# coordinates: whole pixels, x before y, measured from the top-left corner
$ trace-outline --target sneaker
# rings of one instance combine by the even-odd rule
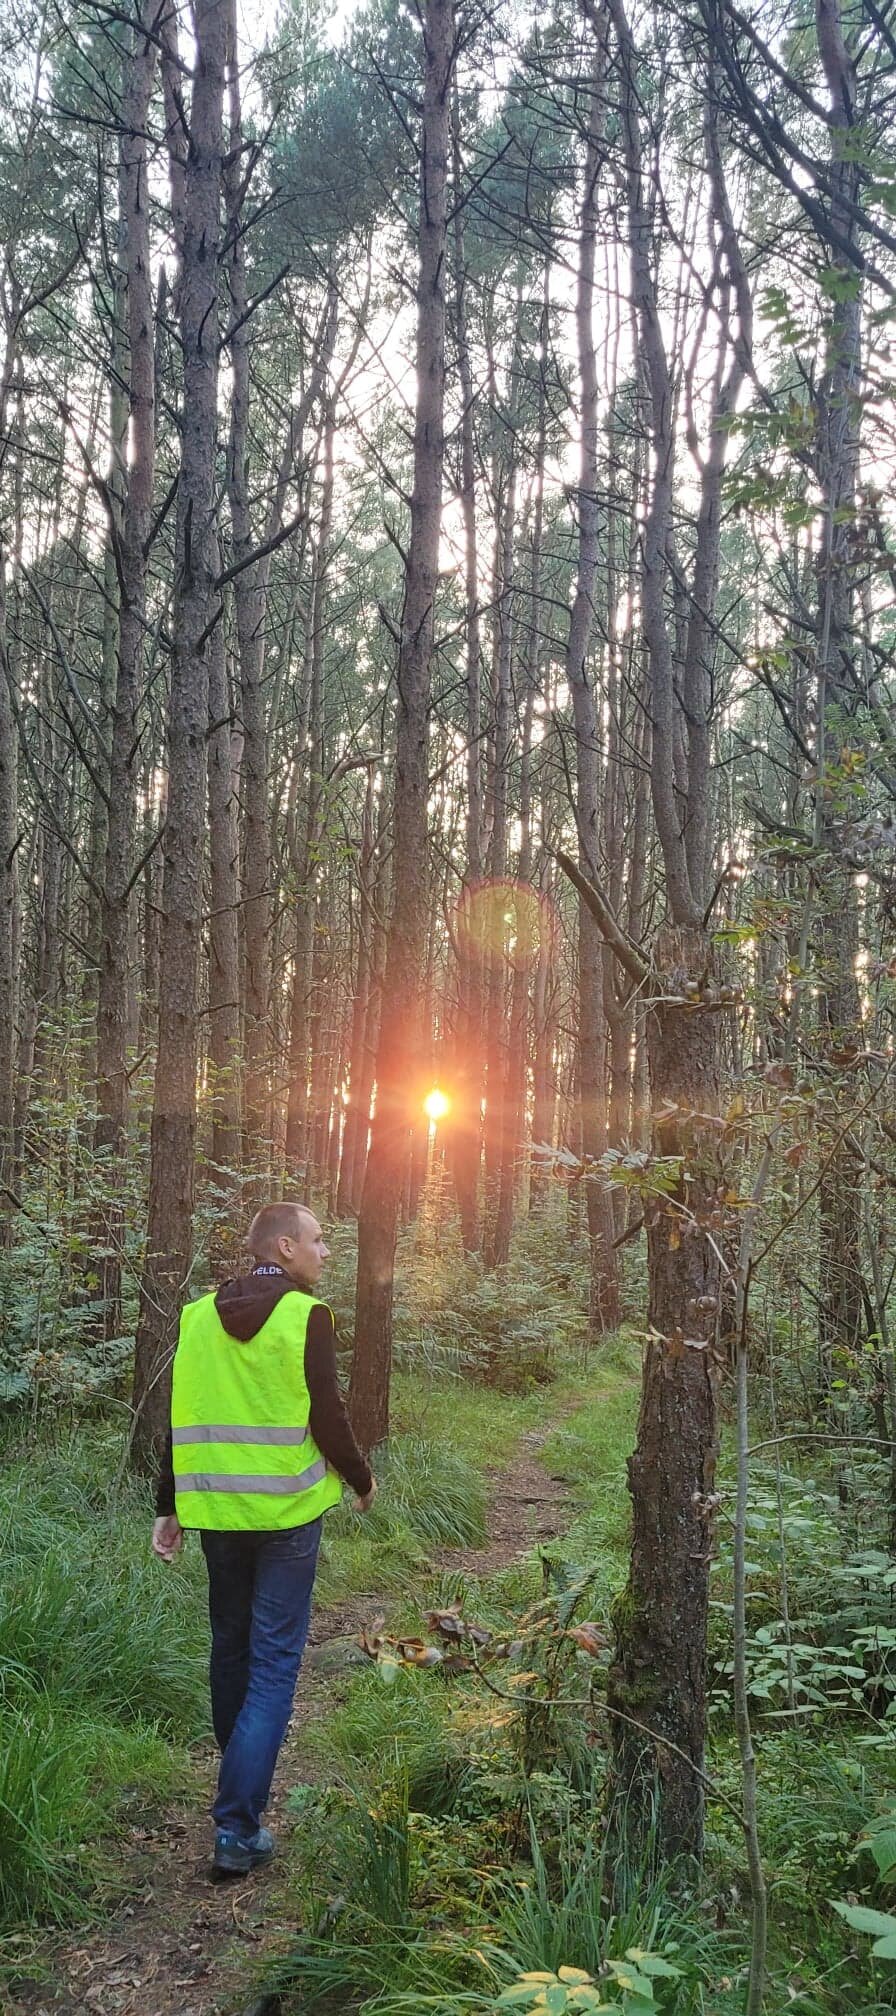
[[[270,1831],[260,1826],[256,1834],[248,1839],[243,1839],[234,1831],[222,1829],[216,1830],[214,1853],[214,1868],[225,1873],[244,1874],[269,1861],[274,1853],[274,1840]]]

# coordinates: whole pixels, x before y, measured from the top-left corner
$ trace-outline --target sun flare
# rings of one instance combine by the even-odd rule
[[[450,1101],[447,1095],[439,1088],[433,1088],[427,1095],[423,1103],[425,1113],[431,1122],[435,1123],[444,1118],[450,1110]]]

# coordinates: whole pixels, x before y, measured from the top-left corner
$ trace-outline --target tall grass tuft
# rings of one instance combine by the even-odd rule
[[[130,1479],[116,1488],[121,1439],[99,1422],[78,1434],[33,1443],[6,1466],[0,1478],[0,1925],[31,1919],[71,1920],[82,1915],[102,1864],[95,1844],[109,1834],[126,1796],[147,1808],[172,1791],[184,1777],[185,1761],[162,1737],[185,1741],[206,1726],[205,1633],[199,1550],[192,1545],[173,1572],[154,1561],[149,1549],[151,1506],[147,1489]]]
[[[397,1437],[389,1447],[382,1465],[384,1496],[374,1507],[374,1517],[403,1519],[425,1543],[441,1546],[467,1546],[481,1544],[486,1534],[486,1500],[483,1479],[471,1463],[457,1451],[420,1436]]]

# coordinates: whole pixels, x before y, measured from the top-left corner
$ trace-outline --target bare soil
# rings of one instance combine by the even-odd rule
[[[265,1948],[279,1948],[295,1929],[286,1913],[277,1861],[248,1878],[214,1882],[210,1873],[211,1828],[208,1815],[218,1755],[211,1744],[197,1756],[208,1799],[176,1807],[152,1825],[131,1828],[121,1844],[121,1901],[107,1924],[40,1946],[40,1970],[1,2006],[3,2016],[240,2016],[252,2006],[253,1991],[246,1981],[259,1978]],[[479,1549],[443,1548],[433,1552],[433,1567],[488,1579],[537,1543],[557,1536],[569,1521],[569,1491],[561,1478],[549,1475],[537,1457],[546,1432],[530,1431],[508,1469],[489,1471],[488,1539]],[[313,1782],[320,1774],[303,1741],[303,1732],[338,1698],[357,1659],[357,1636],[389,1603],[374,1591],[317,1611],[313,1620],[294,1713],[279,1762],[267,1820],[282,1840],[289,1836],[288,1795],[297,1784]]]

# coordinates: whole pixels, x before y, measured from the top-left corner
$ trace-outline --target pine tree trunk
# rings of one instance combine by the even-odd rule
[[[596,17],[594,64],[580,223],[576,323],[581,395],[581,445],[577,511],[579,530],[577,578],[567,640],[566,671],[573,702],[576,736],[577,822],[582,869],[595,874],[599,859],[600,799],[598,718],[588,660],[591,639],[598,552],[598,387],[592,315],[593,306],[598,183],[602,164],[605,115],[606,27],[602,16]],[[586,905],[580,901],[578,972],[578,1084],[582,1121],[582,1152],[588,1162],[597,1162],[606,1149],[606,1032],[603,1011],[603,958],[601,933]],[[593,1338],[615,1327],[619,1319],[618,1282],[611,1206],[604,1181],[592,1176],[586,1183],[591,1268],[589,1326]]]
[[[324,670],[327,582],[334,485],[335,410],[332,401],[327,402],[323,448],[323,476],[320,519],[312,582],[308,732],[311,752],[305,804],[305,826],[298,866],[298,889],[296,899],[293,974],[290,1016],[290,1065],[286,1139],[287,1166],[294,1171],[305,1158],[307,1179],[313,1152],[309,1138],[308,1083],[309,1051],[313,1049],[311,1024],[315,997],[313,979],[317,902],[317,860],[323,793],[324,740]]]
[[[719,1110],[718,1013],[663,1002],[649,1008],[647,1030],[652,1112],[672,1116],[654,1121],[652,1149],[657,1156],[681,1158],[682,1172],[672,1197],[648,1200],[645,1208],[649,1263],[648,1342],[636,1449],[628,1464],[634,1529],[628,1585],[615,1604],[616,1652],[609,1678],[608,1705],[618,1718],[614,1732],[614,1770],[629,1837],[649,1833],[659,1792],[656,1822],[661,1853],[701,1856],[703,1835],[706,1710],[706,1637],[717,1443],[715,1342],[720,1273],[716,1247],[705,1228],[718,1207],[719,1166],[716,1131],[686,1118]],[[659,934],[654,953],[655,992],[681,1000],[688,984],[713,973],[712,943],[698,927],[667,927]],[[627,1716],[655,1733],[650,1739],[622,1719]]]
[[[862,376],[862,293],[853,269],[844,263],[846,286],[832,304],[825,375],[818,402],[818,477],[824,506],[822,547],[818,559],[818,745],[815,768],[820,780],[827,762],[837,766],[845,725],[856,714],[854,545],[859,469],[859,405]],[[853,1159],[842,1147],[830,1156],[823,1141],[826,1166],[822,1169],[819,1196],[819,1270],[821,1359],[829,1378],[837,1351],[851,1354],[858,1348],[864,1329],[862,1278],[862,1194]],[[842,843],[826,807],[819,821],[824,849],[819,968],[819,1014],[823,1043],[835,1072],[838,1052],[849,1054],[863,1045],[857,971],[859,943],[858,899],[852,870],[842,857]],[[816,31],[830,102],[830,225],[840,243],[855,244],[861,183],[853,130],[857,118],[855,65],[845,42],[839,0],[816,0]],[[842,1109],[835,1092],[828,1095],[830,1130],[836,1135],[842,1125]],[[843,255],[831,250],[832,264]]]
[[[466,319],[466,265],[462,187],[459,97],[455,80],[452,111],[452,179],[454,263],[454,319],[461,398],[461,501],[464,525],[465,656],[466,699],[466,889],[474,892],[482,877],[483,841],[481,646],[476,511],[475,395]],[[478,1252],[481,1238],[479,1189],[482,1148],[482,1102],[485,1073],[483,1050],[484,978],[480,945],[475,927],[465,931],[460,945],[458,1035],[451,1121],[451,1156],[463,1247],[466,1252]]]
[[[226,0],[196,0],[194,19],[196,53],[184,195],[180,319],[184,374],[175,556],[175,597],[168,723],[168,798],[160,959],[159,1035],[151,1134],[151,1160],[147,1244],[136,1345],[133,1456],[137,1468],[151,1471],[157,1461],[169,1420],[170,1367],[180,1306],[187,1291],[192,1249],[196,1105],[198,974],[201,942],[209,684],[209,626],[216,613],[214,522],[218,376],[218,261],[223,143],[222,110],[226,37]]]
[[[396,1239],[410,1143],[409,1086],[414,1087],[420,1046],[420,994],[428,924],[428,725],[441,516],[445,378],[445,265],[448,191],[449,93],[454,50],[453,0],[427,0],[423,17],[424,75],[420,176],[418,317],[416,355],[417,398],[411,524],[398,661],[398,719],[393,821],[395,858],[377,1066],[377,1098],[360,1215],[355,1333],[350,1399],[356,1430],[368,1448],[382,1440],[388,1431],[392,1344],[392,1304]]]
[[[495,717],[491,785],[491,829],[487,864],[492,887],[502,885],[506,876],[509,774],[511,748],[512,654],[514,627],[514,549],[517,479],[515,427],[519,365],[517,336],[512,372],[510,461],[504,475],[505,488],[499,530],[497,565],[497,632],[494,671]],[[502,1169],[508,1146],[509,1113],[507,1109],[508,1071],[507,967],[504,950],[504,903],[487,911],[492,921],[492,941],[488,947],[486,998],[486,1092],[484,1142],[485,1180],[485,1222],[482,1260],[489,1271],[499,1264],[505,1241],[498,1224]]]
[[[18,740],[9,687],[10,669],[7,646],[7,621],[5,583],[5,556],[0,548],[0,1246],[10,1243],[14,1197],[16,1032],[18,1012],[18,771]]]
[[[216,1183],[226,1194],[238,1179],[241,1159],[241,1077],[238,908],[239,902],[239,833],[231,754],[231,709],[224,625],[218,622],[209,641],[209,709],[208,776],[210,892],[208,995],[212,1107],[212,1159]]]
[[[240,684],[240,711],[243,734],[242,785],[242,877],[243,1017],[245,1052],[243,1096],[246,1158],[263,1183],[270,1161],[270,1026],[271,884],[268,821],[268,747],[264,683],[268,565],[263,558],[246,563],[255,543],[250,504],[251,488],[249,432],[251,326],[249,322],[244,220],[245,168],[235,6],[231,0],[228,33],[229,148],[225,182],[230,246],[227,261],[230,312],[234,329],[229,346],[232,371],[228,481],[234,560],[239,569],[233,582]]]
[[[361,1132],[366,1136],[369,1114],[361,1105],[371,988],[374,922],[372,900],[374,841],[373,809],[374,805],[374,771],[371,765],[368,774],[363,817],[358,879],[357,960],[349,1056],[349,1097],[345,1115],[336,1199],[336,1215],[342,1218],[352,1215],[355,1208],[355,1172],[361,1144]]]
[[[146,127],[157,57],[155,35],[163,0],[150,0],[134,29],[134,49],[127,62],[120,144],[121,265],[127,333],[126,356],[127,409],[121,438],[128,445],[120,526],[113,528],[117,573],[118,627],[102,903],[97,1014],[97,1112],[93,1149],[106,1158],[110,1189],[98,1294],[103,1306],[103,1334],[108,1338],[120,1334],[123,1211],[114,1200],[126,1147],[128,1107],[128,1016],[129,934],[136,799],[134,766],[139,745],[136,718],[144,654],[147,548],[151,519],[155,454],[155,380]]]

